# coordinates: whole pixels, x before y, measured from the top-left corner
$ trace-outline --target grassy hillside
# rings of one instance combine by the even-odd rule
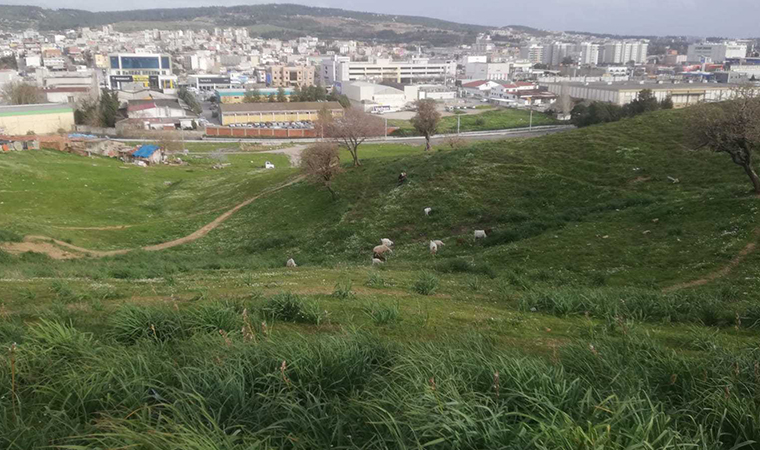
[[[487,31],[487,27],[464,24],[423,17],[381,14],[290,4],[265,4],[261,5],[247,5],[95,12],[70,9],[59,9],[55,10],[31,6],[0,5],[0,27],[19,30],[33,28],[45,31],[116,24],[119,29],[128,30],[152,28],[175,29],[181,24],[187,24],[189,28],[222,26],[233,27],[249,27],[254,35],[289,38],[310,35],[326,39],[332,38],[371,39],[396,42],[428,42],[438,44],[456,44],[473,41],[474,33]],[[261,26],[275,27],[261,34]]]
[[[38,447],[174,449],[325,448],[516,448],[555,449],[692,448],[715,449],[751,448],[760,441],[757,327],[758,254],[752,252],[758,206],[740,169],[723,156],[683,148],[683,111],[663,111],[613,123],[534,139],[479,143],[457,150],[441,148],[426,155],[418,146],[366,145],[360,148],[363,167],[347,169],[335,183],[340,199],[304,182],[266,193],[297,174],[281,157],[256,153],[226,156],[233,165],[221,170],[211,168],[220,157],[205,144],[188,167],[124,168],[112,161],[46,152],[0,154],[0,241],[40,233],[93,249],[125,248],[186,235],[240,201],[265,193],[201,239],[163,251],[57,261],[40,254],[0,255],[0,343],[13,348],[0,363],[0,421],[0,447],[17,449]],[[382,267],[369,266],[371,250],[384,236],[396,242],[394,253]],[[136,228],[74,231],[60,226],[113,226],[127,223]],[[430,238],[447,243],[434,259],[426,248]],[[474,229],[490,229],[489,238],[477,243],[471,238]],[[264,158],[276,162],[275,171],[255,170]],[[671,290],[676,284],[703,279],[703,284]],[[408,172],[407,184],[396,186],[399,172]],[[290,256],[300,265],[295,270],[283,267]]]
[[[529,111],[513,109],[484,110],[476,114],[463,114],[459,116],[459,132],[498,130],[528,127],[531,122]],[[392,134],[396,136],[410,136],[418,134],[409,120],[393,119],[388,121],[390,126],[400,127]],[[452,134],[457,132],[458,116],[448,116],[442,118],[437,129],[438,134]],[[559,123],[553,118],[541,113],[534,113],[532,122],[533,126],[550,125]]]

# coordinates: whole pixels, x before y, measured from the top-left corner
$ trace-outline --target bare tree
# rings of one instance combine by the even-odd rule
[[[12,105],[36,104],[45,102],[45,95],[41,88],[35,85],[21,81],[7,83],[2,89],[0,96],[5,103]]]
[[[332,196],[334,201],[338,196],[332,187],[332,182],[336,176],[342,172],[339,155],[338,144],[327,142],[321,142],[313,145],[304,150],[301,156],[301,167],[304,173],[310,181],[316,184],[320,184],[328,190]]]
[[[333,119],[332,113],[326,104],[318,111],[317,119],[314,123],[314,127],[317,137],[324,138],[327,133],[329,133],[329,127],[332,125]]]
[[[417,100],[415,103],[417,113],[411,120],[412,124],[417,131],[425,137],[426,141],[426,151],[431,150],[431,137],[435,134],[441,118],[441,115],[437,108],[435,101],[431,99],[425,99],[421,100]]]
[[[688,134],[694,141],[698,148],[708,147],[714,151],[727,153],[734,163],[742,167],[752,183],[755,194],[760,196],[760,179],[753,166],[753,151],[760,148],[760,94],[756,88],[748,87],[739,87],[732,92],[732,100],[722,103],[701,105],[693,109],[689,122]]]
[[[333,117],[330,123],[325,126],[325,136],[335,140],[347,148],[352,155],[354,166],[361,166],[358,157],[358,147],[368,138],[383,136],[385,132],[384,120],[354,108],[349,108],[344,110],[344,114],[339,117]]]
[[[156,137],[157,145],[162,148],[165,153],[181,153],[184,149],[184,144],[181,138],[180,132],[176,131],[163,131]]]

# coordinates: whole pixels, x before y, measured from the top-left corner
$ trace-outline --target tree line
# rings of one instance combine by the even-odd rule
[[[612,103],[595,101],[588,104],[584,103],[580,103],[571,110],[571,123],[578,127],[583,127],[601,123],[615,122],[626,117],[633,117],[643,113],[665,109],[673,109],[673,100],[669,97],[659,102],[654,95],[653,91],[649,89],[643,89],[639,93],[637,98],[628,104],[622,106]]]
[[[347,96],[333,91],[328,92],[328,90],[320,86],[308,86],[303,88],[296,86],[288,96],[284,88],[280,87],[275,94],[263,94],[260,89],[255,89],[246,91],[243,101],[245,103],[276,102],[305,102],[328,101],[334,101],[338,102],[345,108],[350,107],[350,102]]]

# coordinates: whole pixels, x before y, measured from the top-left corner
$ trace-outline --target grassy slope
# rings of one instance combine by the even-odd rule
[[[598,127],[531,140],[478,144],[466,150],[435,153],[431,155],[389,158],[348,172],[335,185],[343,198],[334,204],[325,193],[303,184],[255,203],[209,237],[224,248],[257,248],[256,253],[296,255],[308,263],[364,262],[380,237],[389,237],[400,245],[393,264],[416,264],[428,260],[426,242],[430,239],[442,239],[450,244],[440,255],[444,258],[457,255],[484,260],[500,269],[546,269],[582,273],[601,272],[614,284],[662,284],[697,277],[724,264],[747,243],[754,225],[757,202],[746,195],[747,187],[740,171],[722,155],[689,152],[681,147],[681,114],[667,112]],[[471,246],[472,230],[492,227],[495,232],[483,248]],[[395,176],[402,171],[409,173],[409,184],[397,189]],[[427,205],[435,209],[428,219],[421,212]],[[457,247],[455,238],[465,238],[467,244]],[[230,230],[248,230],[252,233],[235,233]],[[681,180],[674,185],[668,176]],[[274,217],[265,211],[278,211]]]
[[[485,110],[477,114],[461,114],[460,119],[460,132],[495,130],[526,127],[530,124],[530,112],[525,110],[509,109]],[[447,134],[457,132],[457,116],[448,116],[441,119],[438,129],[438,133]],[[407,135],[416,134],[409,120],[388,120],[390,126],[396,126],[400,128],[393,135]],[[536,126],[557,124],[557,121],[541,113],[533,113],[533,125]]]
[[[701,276],[725,264],[749,241],[758,208],[740,171],[723,155],[690,152],[681,148],[682,112],[671,111],[532,140],[481,143],[465,149],[424,154],[420,147],[367,145],[359,149],[365,165],[347,171],[335,184],[342,197],[334,203],[326,191],[301,183],[255,202],[201,240],[160,253],[140,253],[97,260],[54,262],[38,255],[0,256],[0,343],[18,342],[16,389],[23,409],[18,414],[8,396],[0,399],[0,444],[14,449],[68,444],[96,448],[325,448],[500,448],[622,448],[647,442],[652,448],[673,448],[690,443],[717,449],[760,438],[756,399],[756,300],[758,255],[752,254],[728,276],[696,291],[663,296],[656,288]],[[216,204],[226,207],[293,173],[289,170],[251,174],[250,160],[278,158],[272,155],[228,156],[233,165],[221,172],[209,169],[214,160],[203,158],[189,168],[119,169],[120,164],[53,153],[0,154],[0,170],[23,200],[2,212],[3,227],[21,234],[43,232],[106,248],[140,240],[128,230],[77,233],[52,228],[51,223],[117,223],[86,204],[107,207],[117,200],[97,197],[95,185],[103,192],[125,192],[120,220],[141,220],[149,213],[172,219],[160,226],[170,235],[187,234],[196,224],[183,217]],[[398,243],[392,260],[379,270],[368,267],[370,250],[384,236]],[[273,318],[270,312],[284,290],[302,298]],[[434,262],[426,250],[427,239],[443,239],[448,244]],[[438,280],[434,295],[421,294],[422,268]],[[10,391],[10,367],[6,358],[0,360],[0,390]],[[472,244],[471,231],[482,227],[495,229],[485,243]],[[258,343],[247,342],[240,330],[247,320],[254,325]],[[166,178],[183,180],[176,192],[164,193]],[[409,174],[408,184],[397,188],[395,179],[402,169]],[[302,266],[293,271],[281,267],[290,255]],[[494,372],[501,373],[501,397],[494,390]],[[60,191],[74,186],[79,195],[73,200]],[[265,320],[271,333],[265,338],[259,324]],[[426,205],[435,208],[430,218],[421,213]],[[23,209],[25,203],[39,202],[39,209]]]
[[[0,158],[0,170],[4,175],[0,180],[0,190],[5,194],[0,209],[0,228],[14,230],[24,234],[39,234],[69,240],[78,245],[90,248],[124,248],[161,242],[184,235],[207,223],[224,211],[268,186],[282,182],[293,173],[285,156],[255,154],[226,156],[220,159],[189,157],[190,165],[178,167],[157,166],[143,169],[106,158],[84,159],[78,156],[49,151],[11,153]],[[65,227],[110,227],[122,225],[137,225],[125,230],[70,230]],[[274,173],[260,170],[265,160],[271,160],[280,168]],[[219,162],[232,164],[223,170],[214,170],[210,167]]]

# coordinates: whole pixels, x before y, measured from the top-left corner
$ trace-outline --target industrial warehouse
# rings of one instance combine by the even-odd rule
[[[327,109],[335,117],[343,114],[343,107],[337,102],[294,102],[290,103],[246,103],[220,104],[220,113],[222,125],[227,126],[232,126],[248,124],[262,124],[278,126],[282,128],[289,127],[281,124],[308,123],[317,120],[320,111]]]
[[[55,133],[61,131],[70,132],[75,124],[73,107],[67,104],[48,103],[46,104],[39,104],[4,106],[0,106],[0,134],[23,135],[28,133],[39,134]]]

